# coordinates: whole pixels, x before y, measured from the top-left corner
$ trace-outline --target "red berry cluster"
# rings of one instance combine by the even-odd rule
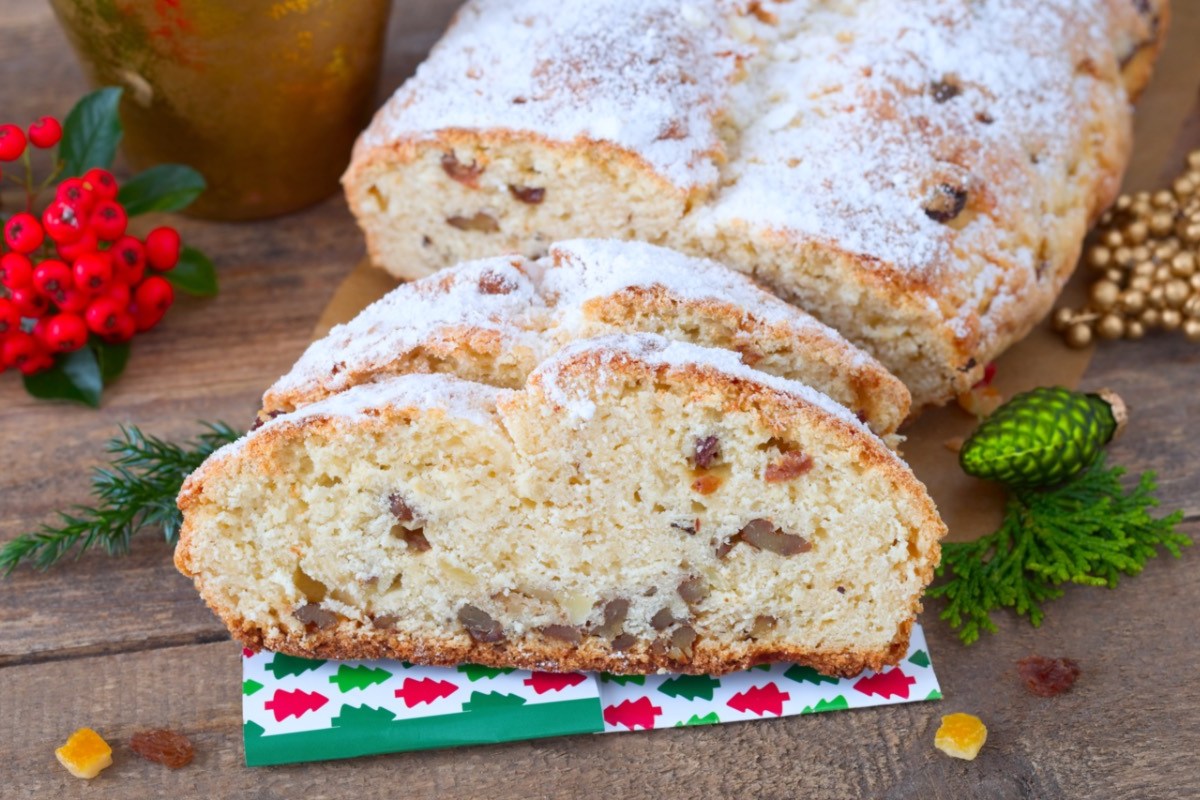
[[[127,234],[127,213],[117,198],[119,186],[113,175],[102,169],[92,169],[82,176],[69,178],[59,183],[54,199],[38,217],[31,208],[11,216],[4,225],[3,238],[8,249],[0,258],[0,371],[13,367],[28,375],[50,368],[55,354],[79,350],[92,334],[109,343],[121,343],[157,325],[174,300],[173,286],[160,274],[176,267],[182,246],[178,231],[169,227],[156,228],[142,240]],[[11,162],[23,156],[29,143],[41,149],[56,146],[63,132],[58,120],[46,116],[25,131],[13,124],[0,125],[0,161]]]

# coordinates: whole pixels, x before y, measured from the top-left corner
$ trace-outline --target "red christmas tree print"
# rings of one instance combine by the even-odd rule
[[[907,675],[899,668],[895,668],[872,676],[862,678],[853,684],[853,688],[861,693],[868,695],[874,694],[884,698],[895,696],[907,699],[909,695],[909,687],[916,683],[916,678]]]
[[[430,678],[415,680],[411,678],[406,678],[401,688],[394,691],[395,697],[403,699],[406,707],[410,708],[422,703],[432,703],[437,700],[450,696],[458,690],[459,686],[447,681],[440,681]]]
[[[736,694],[728,701],[727,705],[736,710],[746,713],[753,713],[761,717],[768,713],[778,716],[782,715],[784,701],[790,700],[790,694],[779,690],[775,683],[772,682],[760,687],[752,687],[744,692]]]
[[[290,716],[300,717],[306,713],[320,709],[328,702],[328,698],[316,692],[307,692],[300,690],[289,691],[277,689],[271,699],[265,702],[264,709],[272,711],[277,722],[281,721]]]
[[[552,691],[560,691],[568,687],[575,686],[585,681],[587,676],[577,673],[559,673],[533,672],[531,676],[524,680],[524,684],[531,687],[539,695]]]
[[[624,725],[628,730],[633,730],[639,727],[649,730],[654,728],[655,718],[663,713],[662,708],[654,705],[648,697],[642,696],[635,701],[627,700],[615,706],[609,706],[604,709],[603,716],[606,723],[611,726]]]

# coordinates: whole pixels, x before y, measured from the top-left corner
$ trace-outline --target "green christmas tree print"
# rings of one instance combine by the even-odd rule
[[[320,667],[326,661],[300,658],[276,652],[271,663],[265,668],[272,673],[276,679],[292,676],[297,676]]]
[[[365,689],[373,685],[382,683],[392,676],[392,673],[380,668],[371,668],[365,665],[353,667],[344,664],[339,666],[337,673],[329,677],[329,682],[336,684],[341,692],[347,692],[353,689]]]
[[[680,697],[690,701],[699,698],[712,701],[714,689],[720,686],[720,681],[706,675],[680,675],[662,683],[659,688],[660,692],[672,697]]]
[[[801,714],[808,714],[828,711],[843,710],[847,710],[849,706],[845,696],[839,695],[830,700],[821,700],[814,706],[807,706],[802,709]]]
[[[457,671],[465,674],[470,682],[474,682],[481,679],[488,678],[493,678],[514,672],[514,668],[496,668],[473,664],[462,664],[457,667]]]
[[[798,665],[793,665],[784,673],[784,677],[802,683],[807,682],[816,685],[824,683],[834,684],[838,684],[838,679],[820,673],[810,667]]]

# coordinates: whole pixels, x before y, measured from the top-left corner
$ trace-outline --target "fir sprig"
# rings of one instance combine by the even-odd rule
[[[160,527],[169,543],[175,542],[182,519],[174,501],[185,478],[217,448],[238,438],[240,433],[223,423],[205,423],[206,430],[190,442],[179,445],[145,434],[135,426],[122,427],[120,436],[110,439],[105,450],[113,456],[109,467],[93,469],[92,492],[97,501],[91,506],[78,506],[71,512],[59,512],[58,525],[48,524],[35,531],[18,536],[0,548],[0,575],[7,575],[21,563],[31,563],[41,569],[46,569],[74,550],[77,556],[94,547],[101,547],[111,555],[128,553],[132,535],[146,528]]]
[[[929,596],[946,598],[948,603],[940,616],[956,629],[965,645],[977,641],[982,631],[997,632],[990,612],[1008,606],[1038,627],[1044,618],[1043,603],[1063,595],[1062,583],[1115,587],[1121,575],[1136,575],[1161,547],[1176,557],[1192,540],[1176,530],[1183,517],[1180,511],[1156,520],[1148,510],[1158,505],[1154,473],[1144,473],[1134,487],[1127,491],[1120,482],[1125,469],[1106,466],[1103,454],[1088,471],[1058,488],[1012,490],[1001,527],[993,533],[973,542],[944,544],[939,576],[949,578],[929,589]]]

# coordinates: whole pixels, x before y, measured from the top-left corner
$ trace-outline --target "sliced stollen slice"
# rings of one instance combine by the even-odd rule
[[[399,287],[309,347],[290,372],[274,384],[264,395],[262,418],[289,411],[360,383],[406,373],[439,372],[507,388],[519,388],[536,365],[561,347],[580,339],[612,333],[654,332],[675,340],[738,351],[746,364],[775,375],[808,383],[854,411],[877,433],[890,437],[909,413],[910,397],[903,384],[875,359],[814,318],[757,286],[752,280],[717,263],[644,243],[588,239],[557,243],[538,261],[512,256],[469,262]]]
[[[520,391],[491,387],[443,375],[411,374],[360,385],[275,419],[209,458],[185,483],[178,502],[185,516],[175,562],[242,643],[312,658],[398,658],[435,666],[467,662],[545,670],[669,671],[719,674],[778,659],[808,664],[824,673],[847,675],[893,663],[904,653],[923,589],[931,578],[945,529],[926,490],[901,460],[847,410],[810,388],[745,367],[733,353],[644,334],[573,343],[534,371]]]

